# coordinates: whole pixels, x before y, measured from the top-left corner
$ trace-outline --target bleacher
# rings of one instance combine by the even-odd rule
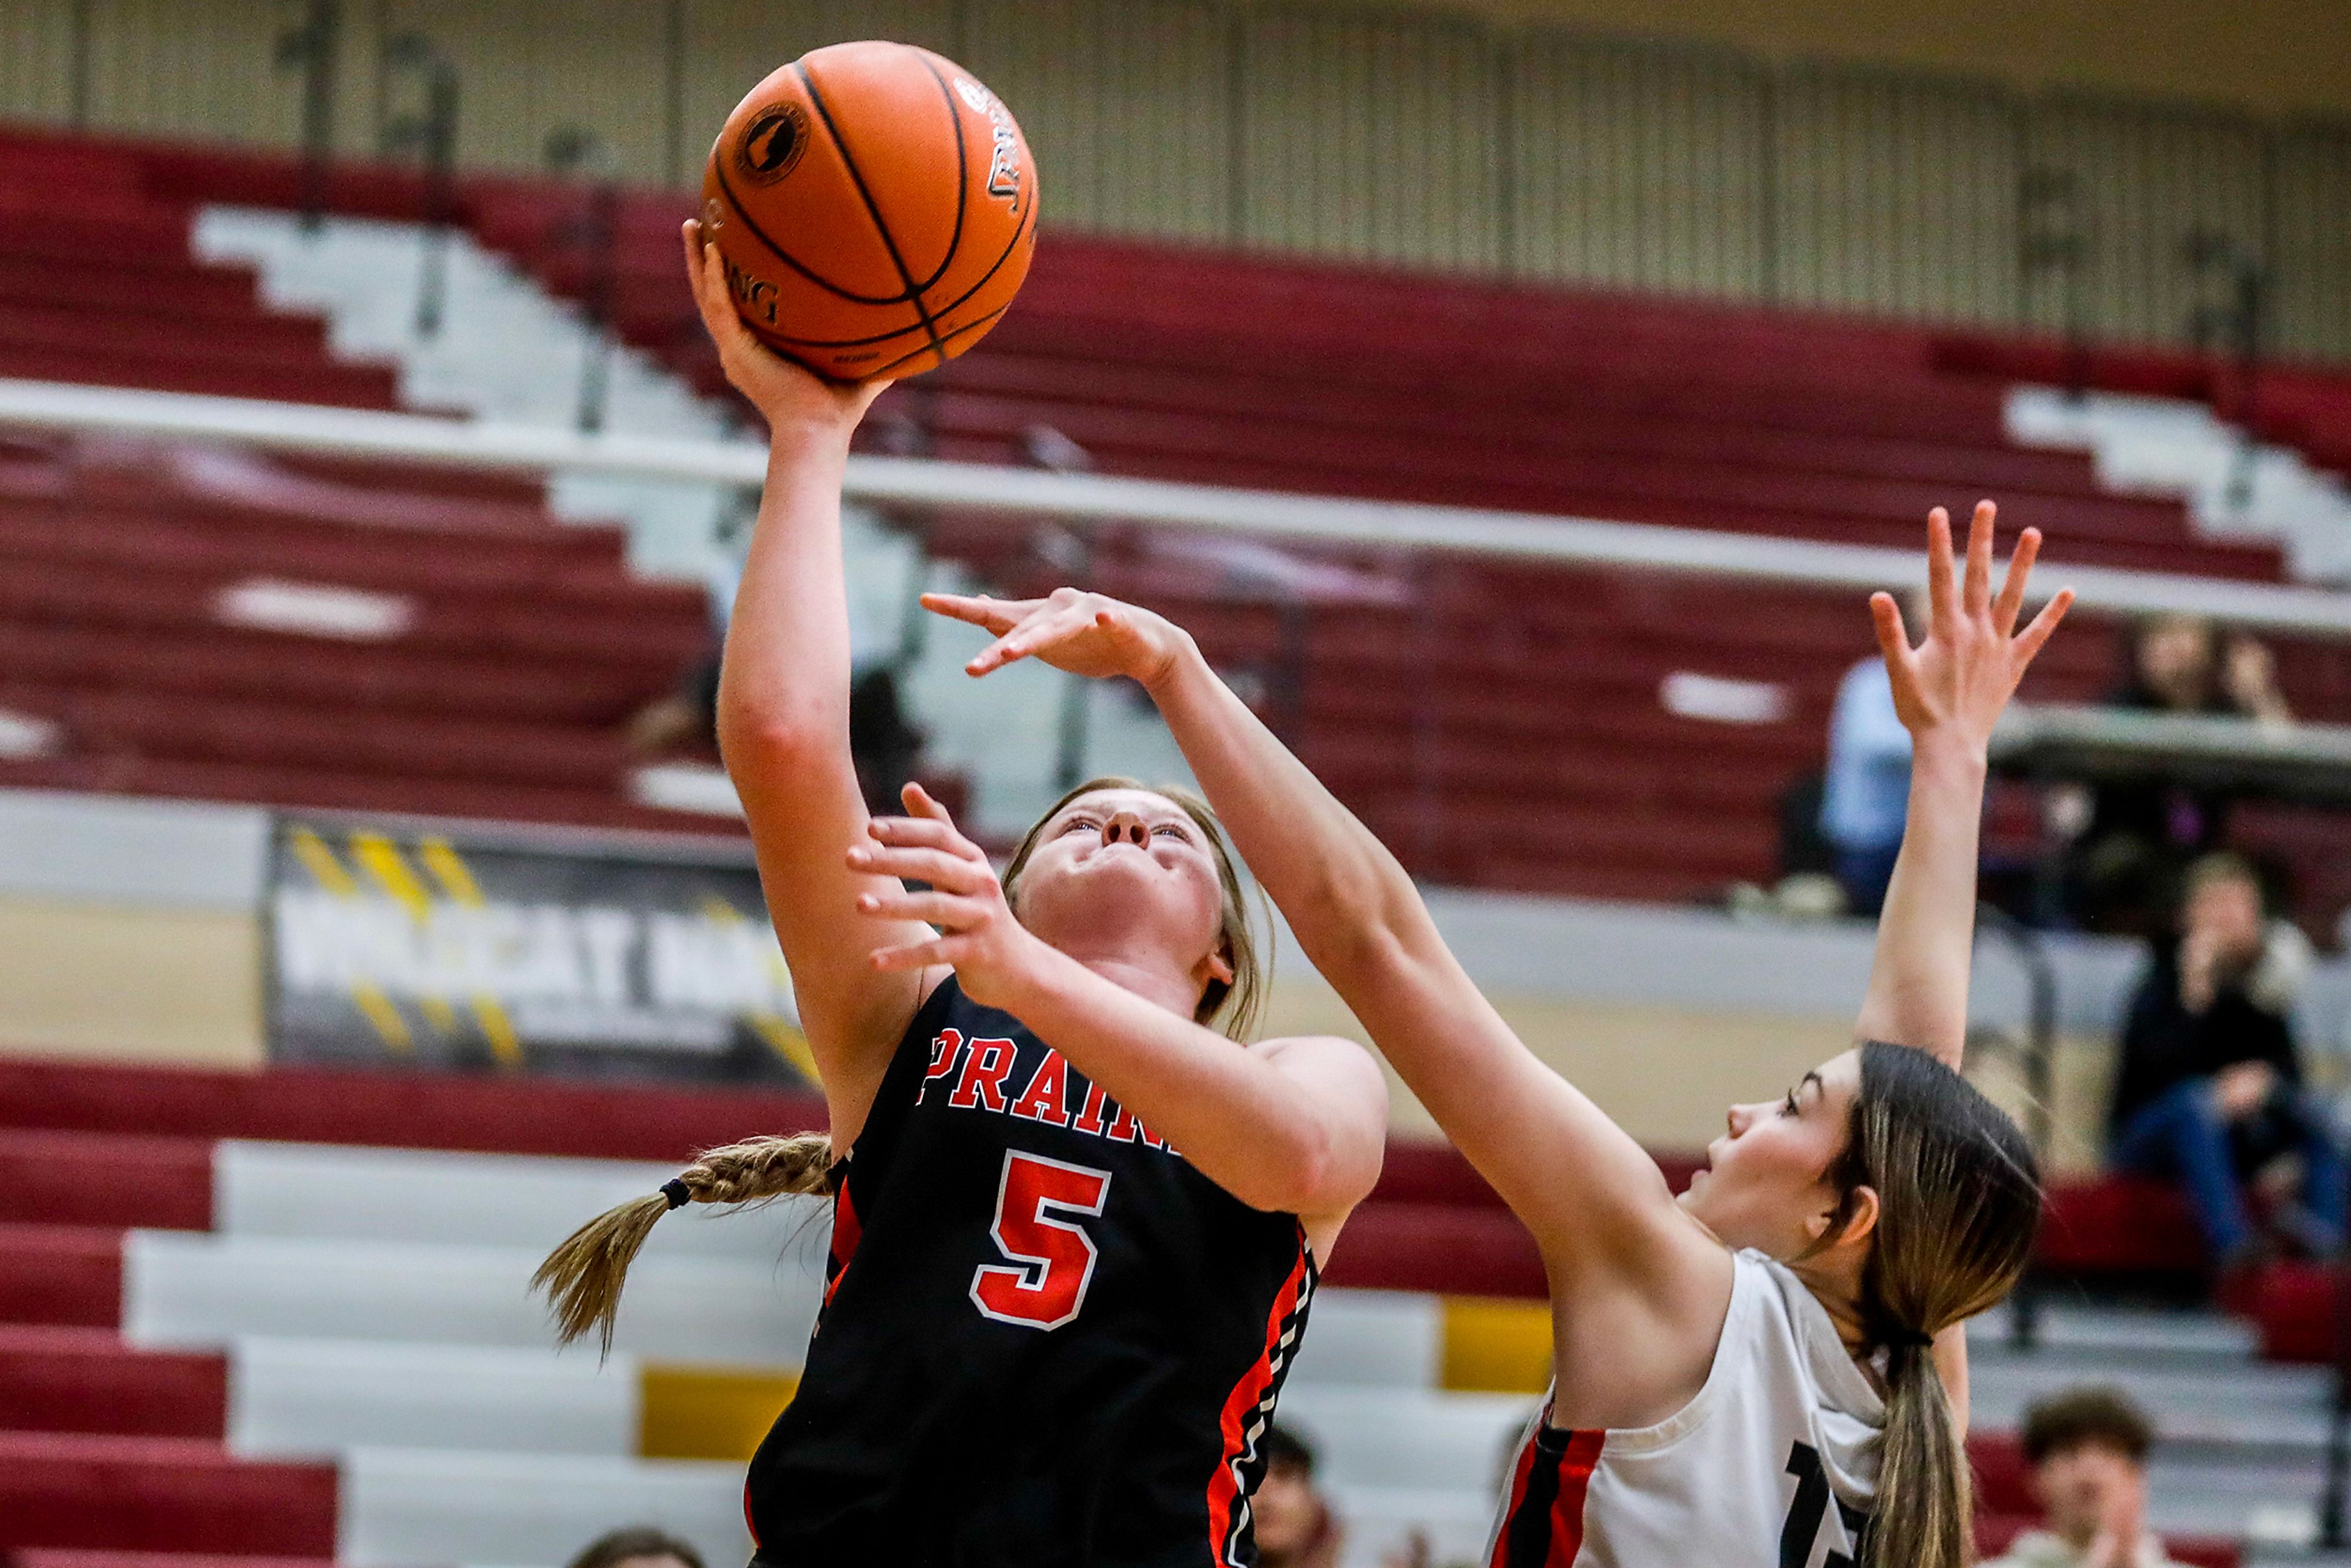
[[[867,427],[868,444],[966,460],[1016,463],[1050,429],[1108,474],[1507,508],[1910,548],[1925,507],[1991,493],[2051,536],[2053,559],[2270,581],[2281,574],[2276,549],[2198,537],[2178,501],[2102,492],[2087,456],[2016,446],[2001,430],[2002,382],[1950,334],[1835,318],[1505,287],[1057,235],[1014,311],[978,350],[888,395]],[[1682,901],[1775,875],[1780,797],[1820,757],[1835,680],[1870,644],[1852,596],[1711,584],[1680,577],[1361,559],[1394,589],[1382,602],[1307,594],[1167,558],[1162,541],[1113,528],[1095,542],[1090,580],[1178,614],[1224,665],[1261,672],[1289,739],[1420,873],[1447,882],[1537,892]],[[407,713],[396,758],[319,757],[359,727],[319,715],[307,747],[296,703],[225,713],[199,742],[149,714],[89,721],[108,760],[11,762],[27,777],[182,792],[596,821],[647,821],[625,797],[614,727],[632,704],[658,694],[699,645],[690,591],[626,581],[612,540],[526,526],[461,584],[421,581],[350,543],[306,558],[328,580],[433,598],[395,648],[333,651],[377,671],[373,708]],[[183,237],[190,203],[292,204],[298,172],[270,156],[10,134],[8,200],[31,206],[86,183],[110,193],[90,223],[116,225],[143,265],[229,314],[193,330],[111,314],[64,258],[82,242],[47,225],[11,225],[0,286],[47,327],[0,338],[0,372],[385,405],[386,371],[329,360],[315,322],[265,315],[235,273],[190,262]],[[714,396],[727,395],[678,277],[675,229],[690,201],[632,193],[620,204],[616,327]],[[574,187],[485,177],[462,187],[470,228],[560,294],[587,287]],[[1027,526],[949,513],[924,522],[926,548],[1014,591],[1059,581]],[[2331,647],[2285,647],[2285,686],[2304,713],[2351,714],[2351,664]],[[2037,665],[2028,697],[2087,698],[2113,678],[2101,637],[2077,631]],[[1669,710],[1660,693],[1676,674],[1753,682],[1765,701],[1739,722]],[[362,166],[338,171],[331,191],[339,210],[407,215],[419,199],[412,175]],[[573,694],[599,693],[556,722],[511,688],[520,653]],[[371,476],[380,524],[413,516],[440,478]],[[2336,832],[2301,812],[2251,811],[2255,844]],[[2331,877],[2305,890],[2305,914],[2324,924],[2351,895]],[[425,653],[477,662],[457,680],[403,680]],[[578,614],[524,584],[532,570],[569,577]],[[140,580],[123,596],[185,596],[218,586]],[[262,729],[285,733],[293,757],[260,756]],[[486,485],[528,519],[529,488]],[[55,348],[68,321],[86,354]],[[403,766],[428,777],[367,782]],[[506,685],[480,666],[504,653]]]
[[[198,450],[160,444],[13,434],[0,443],[0,706],[37,739],[0,754],[0,782],[360,810],[649,827],[709,827],[709,821],[634,804],[620,729],[638,706],[667,693],[708,642],[706,608],[698,589],[633,575],[619,528],[558,525],[538,486],[468,473]],[[333,358],[323,321],[265,309],[248,270],[199,265],[189,254],[190,199],[158,193],[136,159],[95,146],[9,141],[0,181],[0,374],[388,410],[398,405],[392,367]]]

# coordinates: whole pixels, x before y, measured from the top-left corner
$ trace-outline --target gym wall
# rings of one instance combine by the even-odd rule
[[[348,154],[371,154],[413,104],[413,83],[381,68],[387,40],[421,30],[461,73],[460,159],[475,168],[535,169],[556,126],[593,131],[624,179],[689,183],[723,113],[766,70],[814,44],[865,35],[901,37],[951,52],[1016,106],[1043,169],[1050,224],[1481,272],[1870,311],[1912,319],[2054,328],[2063,319],[2061,279],[2021,265],[2019,188],[2028,171],[2072,182],[2030,225],[2082,235],[2082,315],[2095,337],[2180,342],[2206,288],[2180,257],[2191,228],[2224,235],[2275,268],[2272,350],[2287,357],[2351,362],[2351,44],[2334,0],[2297,0],[2257,19],[2215,0],[2078,7],[2072,25],[2015,5],[1831,6],[1819,0],[1739,7],[1633,6],[1628,0],[1461,0],[1454,11],[1263,0],[345,0],[336,140]],[[274,63],[275,39],[303,16],[294,0],[20,0],[0,12],[0,115],[114,131],[292,145],[299,82]],[[2214,62],[2212,92],[2189,99],[2199,56]],[[1829,25],[1863,8],[1873,19],[1856,32]],[[1632,42],[1625,26],[1681,36]]]

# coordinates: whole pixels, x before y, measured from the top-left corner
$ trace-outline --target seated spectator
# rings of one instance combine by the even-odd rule
[[[2293,1197],[2273,1212],[2276,1229],[2306,1252],[2329,1257],[2343,1245],[2346,1201],[2344,1161],[2324,1111],[2304,1090],[2288,1016],[2310,957],[2307,944],[2289,923],[2265,921],[2262,887],[2252,867],[2234,855],[2216,852],[2189,870],[2175,939],[2157,946],[2123,1022],[2120,1062],[2110,1113],[2111,1157],[2121,1167],[2172,1176],[2186,1186],[2224,1279],[2256,1260],[2262,1247],[2245,1202],[2245,1183],[2292,1155],[2300,1160]]]
[[[1332,1511],[1314,1486],[1316,1459],[1313,1450],[1299,1436],[1278,1425],[1270,1425],[1259,1446],[1267,1466],[1251,1504],[1259,1568],[1334,1568],[1339,1560],[1340,1531]]]
[[[2150,1423],[2135,1403],[2118,1390],[2087,1385],[2051,1396],[2028,1407],[2022,1434],[2032,1491],[2044,1512],[2045,1528],[2018,1536],[2008,1553],[1985,1568],[2176,1568],[2158,1538],[2145,1527],[2145,1463],[2153,1436]]]
[[[2223,789],[2192,789],[2155,779],[2103,783],[2090,793],[2068,880],[2075,915],[2093,928],[2138,936],[2151,936],[2176,896],[2179,878],[2188,862],[2221,842],[2231,800]],[[2132,626],[2125,644],[2125,677],[2106,699],[2108,706],[2141,711],[2244,716],[2276,723],[2291,722],[2292,713],[2277,684],[2274,659],[2266,646],[2248,635],[2222,636],[2211,622],[2191,615],[2171,613]]]
[[[1819,814],[1820,831],[1833,850],[1834,874],[1852,913],[1875,918],[1880,912],[1905,829],[1911,763],[1911,737],[1897,716],[1884,661],[1875,652],[1850,668],[1840,684],[1831,719],[1827,766]],[[1906,613],[1914,634],[1924,631],[1915,602]]]
[[[613,1531],[588,1544],[569,1563],[568,1568],[704,1568],[703,1559],[691,1544],[652,1527],[638,1526]]]

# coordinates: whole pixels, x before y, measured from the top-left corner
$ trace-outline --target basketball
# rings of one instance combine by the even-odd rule
[[[919,374],[970,349],[999,320],[1026,277],[1033,250],[1039,191],[1032,158],[1018,125],[1001,100],[953,61],[915,47],[870,40],[817,48],[767,78],[728,115],[705,168],[702,224],[718,248],[738,313],[766,345],[826,378],[845,382]]]

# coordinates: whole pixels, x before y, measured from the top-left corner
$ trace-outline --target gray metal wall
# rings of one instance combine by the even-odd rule
[[[2229,235],[2273,267],[2273,345],[2285,354],[2351,361],[2351,125],[2256,120],[2159,103],[2019,94],[1996,82],[1805,63],[1778,66],[1733,51],[1280,0],[346,0],[338,144],[366,152],[409,106],[409,84],[378,68],[386,41],[411,29],[429,34],[462,71],[461,158],[474,167],[537,167],[549,130],[566,124],[596,131],[628,178],[689,183],[723,114],[761,75],[809,47],[846,37],[895,37],[952,53],[1007,97],[1036,146],[1051,219],[1071,228],[1211,240],[1458,270],[1870,311],[1915,320],[2056,325],[2065,290],[2020,265],[2020,178],[2070,177],[2085,256],[2080,306],[2096,336],[2179,341],[2210,289],[2179,259],[2183,236],[2198,227]],[[298,82],[272,64],[273,40],[302,14],[297,0],[10,0],[0,7],[0,116],[284,146],[297,136]]]

